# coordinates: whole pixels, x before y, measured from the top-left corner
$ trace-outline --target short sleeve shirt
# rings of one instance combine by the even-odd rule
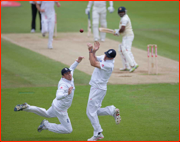
[[[114,59],[112,60],[108,60],[104,61],[104,55],[100,56],[98,56],[97,59],[100,63],[100,65],[101,69],[97,68],[95,68],[91,77],[91,79],[89,83],[91,86],[96,87],[103,90],[107,90],[107,83],[112,73],[114,66]]]
[[[121,18],[120,22],[119,27],[120,30],[122,26],[125,26],[125,31],[120,35],[125,36],[133,36],[134,34],[132,28],[131,21],[128,15],[126,14]]]

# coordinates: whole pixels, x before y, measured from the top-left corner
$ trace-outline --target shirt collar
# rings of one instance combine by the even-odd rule
[[[69,83],[70,85],[72,80],[70,81],[64,78],[61,78],[63,81]]]

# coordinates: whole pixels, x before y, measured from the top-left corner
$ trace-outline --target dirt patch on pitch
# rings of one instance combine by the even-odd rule
[[[92,74],[94,68],[90,66],[89,59],[88,60],[89,53],[86,44],[89,42],[93,43],[93,39],[87,37],[87,33],[58,33],[57,37],[53,40],[53,50],[47,49],[48,37],[43,38],[40,33],[32,34],[1,34],[2,38],[20,46],[41,54],[46,56],[52,59],[63,63],[69,65],[71,65],[78,56],[84,56],[85,58],[77,68],[78,69],[90,75]],[[115,60],[115,67],[113,73],[108,81],[113,84],[136,84],[159,83],[179,83],[179,62],[160,56],[158,56],[158,69],[159,75],[147,75],[148,69],[147,56],[147,52],[133,47],[132,50],[137,63],[139,64],[139,68],[132,73],[119,71],[119,68],[122,67],[121,59],[118,54]],[[119,42],[110,39],[106,39],[106,41],[101,43],[101,47],[97,54],[100,55],[110,48],[114,48],[117,52]]]

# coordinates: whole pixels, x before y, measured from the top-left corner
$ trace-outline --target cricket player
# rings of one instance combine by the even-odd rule
[[[56,1],[57,2],[53,1],[37,1],[37,2],[36,6],[39,11],[41,12],[41,16],[42,20],[41,19],[42,25],[42,31],[41,31],[43,36],[45,36],[46,33],[49,33],[48,48],[51,49],[53,48],[52,44],[54,31],[55,21],[55,12],[54,5],[56,2],[57,7],[60,7],[60,3]]]
[[[120,20],[119,29],[115,29],[116,33],[114,34],[119,36],[119,34],[122,35],[122,44],[119,44],[119,53],[122,59],[123,66],[124,67],[119,69],[122,71],[128,71],[133,72],[136,68],[140,67],[139,66],[136,62],[132,53],[131,50],[132,43],[134,38],[134,34],[132,28],[131,21],[129,17],[126,13],[127,13],[127,11],[125,7],[119,7],[118,10],[118,14],[121,18]]]
[[[92,13],[93,25],[93,29],[94,41],[98,41],[99,39],[102,41],[105,41],[106,33],[101,32],[100,34],[100,38],[99,37],[99,19],[100,21],[101,27],[107,28],[105,27],[107,27],[106,14],[106,1],[89,1],[89,2],[85,11],[85,12],[87,15],[89,11],[90,12],[91,7],[94,2]],[[114,12],[113,1],[109,1],[109,5],[108,9],[110,13]]]
[[[78,57],[78,59],[69,67],[71,68],[63,68],[61,72],[62,76],[58,84],[57,93],[56,91],[56,96],[52,103],[52,105],[47,111],[46,109],[34,106],[32,106],[26,103],[19,105],[17,105],[14,109],[14,111],[22,111],[31,112],[44,117],[48,118],[57,117],[59,120],[61,124],[59,124],[51,123],[44,119],[41,123],[39,127],[38,126],[38,131],[40,132],[43,130],[48,130],[56,133],[60,133],[64,134],[71,133],[73,129],[72,128],[71,122],[69,118],[67,110],[71,106],[74,95],[75,88],[74,83],[73,74],[74,70],[84,57]]]
[[[94,131],[93,136],[87,141],[95,141],[101,139],[105,138],[104,137],[102,133],[103,130],[99,122],[98,116],[103,115],[110,115],[114,117],[115,119],[116,124],[119,124],[121,120],[120,114],[120,110],[113,105],[105,107],[106,108],[101,108],[101,104],[106,94],[107,88],[107,83],[112,73],[114,66],[114,59],[116,55],[116,51],[113,49],[109,49],[106,53],[105,51],[105,55],[99,56],[96,57],[95,54],[97,50],[98,50],[100,46],[99,42],[95,42],[94,44],[94,48],[93,49],[93,45],[89,43],[87,44],[89,52],[89,58],[91,66],[95,67],[95,68],[91,77],[91,79],[89,83],[91,85],[86,112],[87,115],[90,120],[92,125],[94,129]]]

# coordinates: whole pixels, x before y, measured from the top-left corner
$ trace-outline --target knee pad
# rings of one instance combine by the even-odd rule
[[[101,27],[107,28],[107,24],[106,20],[103,20],[99,23],[101,23]]]
[[[93,23],[93,28],[98,28],[98,23]]]
[[[125,54],[127,53],[127,51],[123,45],[121,44],[120,48],[122,53]]]

